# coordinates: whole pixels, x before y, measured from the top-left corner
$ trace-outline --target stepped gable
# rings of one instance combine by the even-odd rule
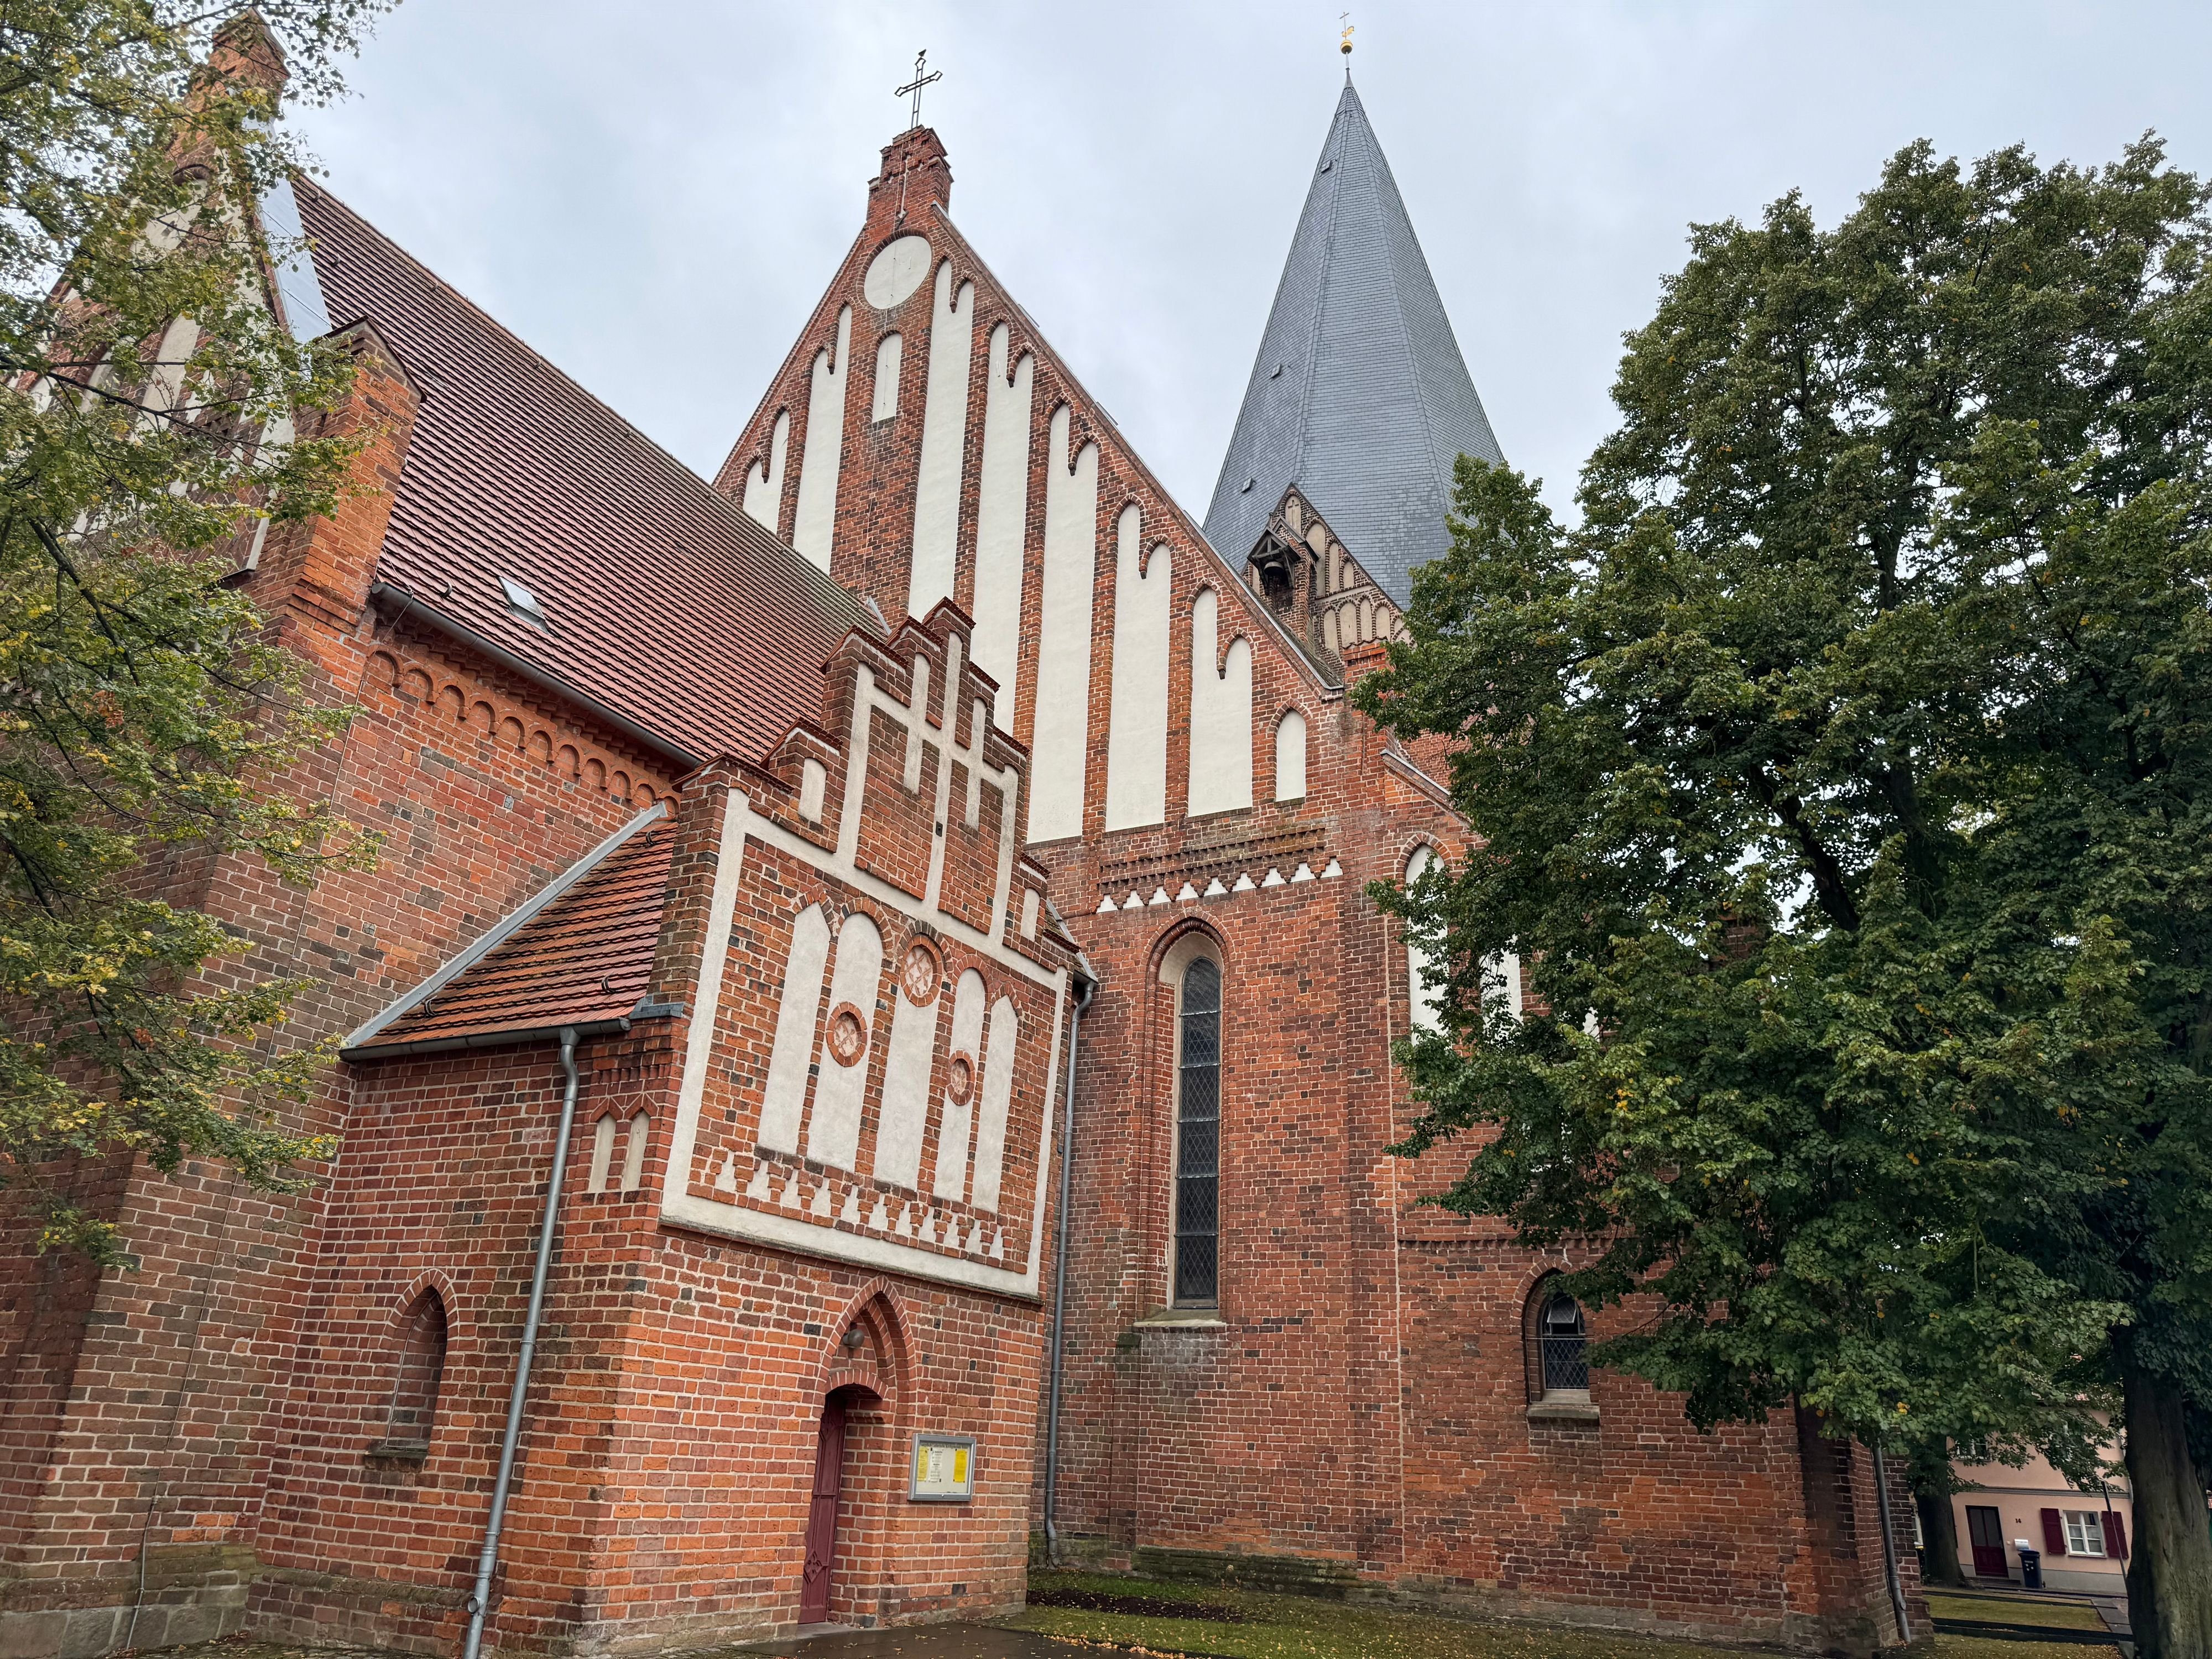
[[[849,629],[881,629],[862,604],[325,190],[304,177],[295,180],[299,208],[331,321],[371,320],[424,393],[378,571],[379,579],[532,666],[609,706],[696,762],[723,753],[756,757],[821,708],[821,666]],[[512,603],[501,578],[520,583],[544,611],[542,624]]]
[[[512,1042],[568,1025],[589,1032],[618,1030],[646,999],[663,915],[676,833],[665,805],[647,809],[557,877],[528,904],[355,1035],[343,1056],[356,1060]]]
[[[1242,560],[1265,532],[1270,513],[1293,484],[1322,512],[1360,565],[1401,607],[1411,600],[1411,569],[1445,551],[1453,463],[1461,453],[1499,464],[1503,459],[1393,176],[1354,88],[1347,80],[1307,196],[1203,528],[1211,544],[1230,561]]]

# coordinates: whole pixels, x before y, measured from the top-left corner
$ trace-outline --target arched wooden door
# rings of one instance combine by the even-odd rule
[[[836,1526],[841,1490],[845,1435],[845,1407],[840,1401],[826,1401],[820,1425],[807,1529],[800,1613],[801,1624],[823,1623],[828,1620],[836,1547]]]

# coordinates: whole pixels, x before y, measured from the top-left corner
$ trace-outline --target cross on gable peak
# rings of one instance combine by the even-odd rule
[[[913,79],[906,84],[894,89],[894,95],[902,97],[911,95],[910,119],[906,131],[910,131],[921,125],[921,94],[927,87],[942,79],[942,72],[927,70],[926,65],[927,48],[917,52]]]

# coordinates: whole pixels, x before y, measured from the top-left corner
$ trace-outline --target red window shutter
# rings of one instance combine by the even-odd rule
[[[2039,1510],[2046,1553],[2062,1557],[2067,1553],[2061,1512],[2052,1507]]]
[[[2102,1521],[2107,1556],[2118,1560],[2125,1560],[2128,1557],[2128,1547],[2124,1518],[2118,1511],[2107,1510],[2103,1513]]]

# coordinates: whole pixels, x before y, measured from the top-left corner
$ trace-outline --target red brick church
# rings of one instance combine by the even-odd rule
[[[1213,500],[1202,523],[1176,503],[956,226],[945,147],[919,125],[884,147],[853,243],[714,483],[696,477],[325,190],[303,178],[260,206],[272,235],[307,234],[270,292],[295,334],[343,337],[360,367],[341,424],[367,438],[356,493],[335,519],[270,534],[238,575],[354,725],[289,781],[386,836],[380,866],[295,893],[240,860],[179,874],[176,890],[250,941],[249,969],[314,976],[291,1038],[345,1034],[310,1125],[343,1138],[312,1194],[275,1200],[204,1164],[172,1180],[122,1161],[83,1173],[137,1259],[125,1273],[10,1249],[0,1480],[0,1648],[81,1656],[239,1632],[447,1653],[468,1635],[511,1650],[670,1652],[794,1630],[981,1615],[1019,1604],[1030,1559],[1379,1593],[1470,1613],[1865,1652],[1896,1641],[1867,1464],[1791,1417],[1700,1437],[1673,1399],[1583,1363],[1587,1317],[1498,1227],[1414,1206],[1455,1171],[1390,1156],[1411,1110],[1389,1043],[1433,1013],[1420,963],[1362,890],[1462,848],[1437,766],[1366,724],[1344,695],[1398,629],[1413,568],[1441,550],[1452,458],[1499,453],[1386,161],[1349,84],[1331,122]]]

